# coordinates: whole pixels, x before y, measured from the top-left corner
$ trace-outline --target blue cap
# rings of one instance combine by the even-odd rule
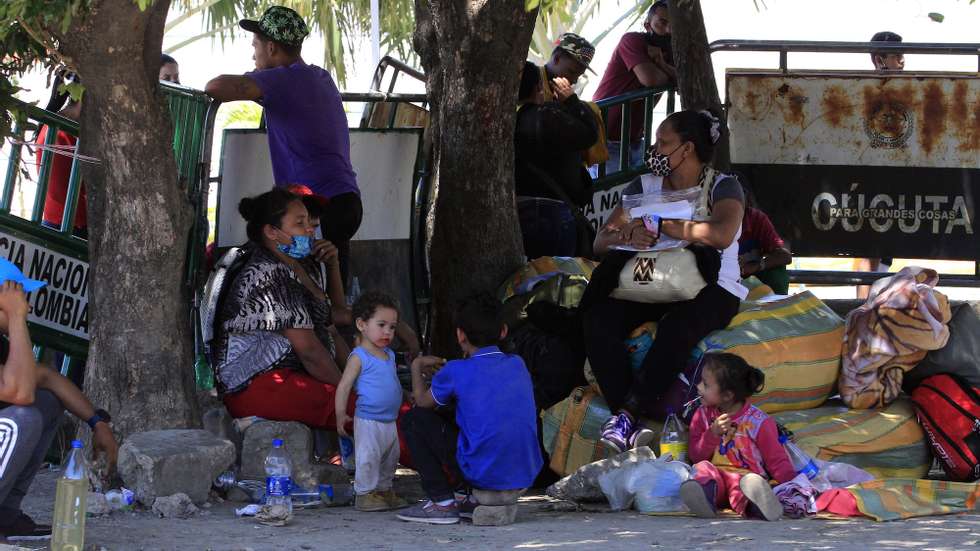
[[[283,443],[284,442],[280,439],[276,438],[275,440],[274,438],[272,444],[274,448],[277,448],[282,447]]]
[[[79,449],[83,448],[83,444],[82,441],[78,440],[73,440],[71,443],[71,447],[74,449]]]
[[[30,279],[25,276],[17,266],[8,260],[0,258],[0,283],[8,281],[13,281],[19,283],[23,286],[25,292],[29,293],[37,290],[46,285],[46,282]]]

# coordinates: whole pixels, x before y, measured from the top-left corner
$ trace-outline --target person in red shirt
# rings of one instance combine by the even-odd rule
[[[659,0],[651,6],[644,24],[645,32],[630,32],[623,35],[612,56],[593,97],[596,101],[621,95],[647,87],[658,87],[677,82],[671,45],[670,28],[667,0]],[[644,116],[643,99],[631,103],[631,113],[629,143],[630,151],[630,166],[640,165],[644,160],[642,144]],[[607,144],[611,158],[607,163],[607,173],[617,170],[619,166],[619,153],[621,145],[622,110],[619,106],[609,109],[607,116]],[[659,101],[659,94],[654,101]]]
[[[77,138],[62,130],[58,130],[53,146],[72,146],[62,154],[52,154],[42,220],[42,224],[51,228],[60,229],[64,212],[73,159],[70,153],[74,153]],[[55,77],[51,96],[45,109],[77,122],[80,117],[81,101],[74,100],[63,88],[64,84],[79,82],[77,75],[69,72],[62,72]],[[87,238],[87,200],[84,186],[82,186],[74,220],[74,231],[76,236]],[[39,130],[34,141],[38,145],[44,144],[47,139],[49,127],[43,124]],[[39,147],[36,151],[36,166],[40,174],[41,168],[43,149]]]
[[[742,231],[739,241],[739,262],[741,270],[741,276],[745,278],[753,275],[771,288],[777,294],[788,295],[789,278],[786,267],[792,260],[792,255],[777,232],[768,216],[762,211],[752,207],[747,207],[743,219]]]

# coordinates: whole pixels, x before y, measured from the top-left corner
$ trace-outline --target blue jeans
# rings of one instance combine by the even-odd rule
[[[606,143],[609,154],[609,160],[605,163],[607,176],[619,171],[619,166],[621,146],[621,142],[617,141],[607,141]],[[645,153],[642,138],[638,141],[630,144],[630,148],[628,162],[626,168],[633,168],[642,166],[645,162]],[[598,165],[593,165],[589,167],[589,174],[593,179],[598,178]]]
[[[551,199],[530,197],[520,197],[518,201],[518,213],[526,257],[532,260],[544,256],[575,256],[577,245],[577,235],[574,216],[568,206],[561,201]]]

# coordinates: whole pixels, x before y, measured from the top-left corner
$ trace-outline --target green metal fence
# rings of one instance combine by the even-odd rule
[[[84,262],[88,263],[88,243],[84,235],[76,232],[73,224],[81,194],[80,159],[73,155],[65,203],[65,208],[60,227],[49,227],[43,223],[43,214],[54,161],[58,154],[74,154],[72,148],[54,148],[59,131],[78,138],[78,123],[13,98],[0,98],[0,107],[13,112],[15,121],[12,139],[4,147],[6,167],[0,171],[4,178],[0,194],[0,231],[14,239]],[[210,99],[202,92],[161,82],[161,92],[167,102],[174,125],[173,145],[179,180],[176,184],[186,191],[194,212],[194,222],[189,229],[186,269],[186,285],[196,288],[207,234],[207,178],[209,169],[211,137],[214,117]],[[87,356],[88,339],[33,322],[29,323],[36,354],[39,359],[47,348],[66,353],[61,372],[67,373]],[[22,192],[33,185],[35,189],[32,205],[15,208],[14,200],[19,187]],[[39,130],[47,126],[44,142],[45,148],[39,148],[34,142]]]
[[[618,161],[618,169],[608,173],[604,164],[598,165],[598,174],[593,183],[593,191],[600,192],[627,182],[644,173],[649,172],[645,165],[639,166],[629,166],[628,160],[633,108],[642,108],[644,115],[643,152],[651,145],[653,136],[653,110],[663,94],[666,93],[666,111],[668,115],[675,111],[676,97],[675,87],[670,86],[653,88],[645,88],[617,96],[597,101],[604,121],[608,121],[610,108],[621,107],[621,128],[619,137],[607,136],[607,140],[618,140],[621,144],[619,159],[609,159],[614,162]],[[635,105],[642,101],[642,107]]]

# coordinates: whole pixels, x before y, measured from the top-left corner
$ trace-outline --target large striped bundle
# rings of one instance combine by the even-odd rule
[[[764,390],[753,397],[753,403],[767,413],[817,407],[827,400],[837,380],[840,364],[840,348],[844,327],[843,320],[825,304],[806,291],[783,299],[774,301],[744,302],[742,309],[726,329],[712,333],[700,343],[694,353],[696,357],[708,352],[729,352],[737,355],[764,372],[766,376]]]
[[[841,401],[835,399],[823,407],[805,411],[783,412],[773,415],[775,419],[794,432],[801,448],[818,459],[848,463],[864,469],[879,478],[921,478],[927,474],[932,462],[932,453],[924,432],[918,423],[910,399],[902,397],[883,409],[857,410],[848,409]]]
[[[531,261],[508,278],[498,290],[498,299],[502,302],[506,302],[512,297],[528,293],[535,284],[559,273],[574,276],[581,276],[587,284],[597,263],[589,259],[569,257],[541,257]],[[559,304],[562,306],[573,307],[577,304]]]
[[[935,480],[907,479],[896,479],[874,480],[849,487],[845,490],[854,496],[857,508],[862,513],[879,521],[887,521],[905,519],[916,517],[962,513],[976,511],[980,485],[973,483],[950,482]]]

